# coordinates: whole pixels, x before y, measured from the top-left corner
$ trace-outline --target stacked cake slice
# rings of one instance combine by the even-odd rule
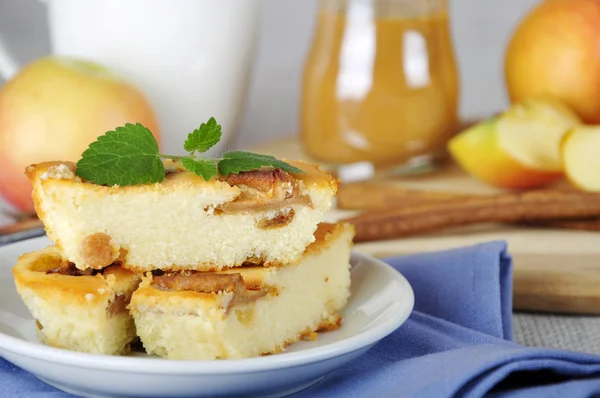
[[[64,260],[55,246],[44,249],[21,256],[13,270],[14,280],[19,294],[35,319],[40,340],[51,346],[90,353],[115,355],[129,353],[130,344],[136,337],[134,322],[127,308],[133,292],[137,289],[140,282],[139,276],[116,265],[109,266],[100,272],[90,270],[83,272]]]
[[[178,163],[165,163],[166,177],[161,183],[126,186],[104,186],[84,181],[76,175],[75,163],[49,162],[28,167],[26,173],[33,184],[33,197],[38,215],[45,225],[48,236],[57,246],[23,256],[13,270],[17,289],[36,320],[42,338],[49,345],[81,351],[108,354],[127,353],[129,343],[138,335],[148,353],[172,359],[241,358],[282,351],[286,345],[306,336],[314,338],[316,331],[337,328],[341,322],[340,310],[347,304],[350,283],[349,258],[354,231],[350,225],[321,223],[337,191],[337,181],[317,167],[303,162],[290,162],[304,173],[290,173],[271,167],[226,176],[217,176],[208,181],[184,169]]]

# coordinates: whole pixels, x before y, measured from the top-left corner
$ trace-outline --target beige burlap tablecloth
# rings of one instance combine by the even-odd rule
[[[528,346],[564,349],[596,354],[600,354],[600,316],[579,316],[532,313],[515,313],[513,317],[514,340],[518,343]]]

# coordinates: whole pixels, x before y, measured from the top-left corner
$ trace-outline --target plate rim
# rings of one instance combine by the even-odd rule
[[[126,356],[113,356],[72,351],[32,342],[0,332],[0,358],[2,352],[9,352],[14,355],[53,364],[83,367],[96,370],[113,371],[124,371],[131,373],[154,375],[165,374],[191,375],[196,374],[252,373],[300,366],[330,359],[359,350],[376,343],[405,323],[414,310],[414,292],[409,282],[401,273],[388,264],[370,255],[352,249],[351,254],[351,262],[362,261],[368,262],[370,267],[376,267],[381,272],[385,272],[402,284],[401,295],[408,310],[404,313],[392,314],[375,327],[339,341],[318,347],[305,349],[297,352],[283,353],[277,355],[238,359],[216,360],[165,360],[158,358],[145,358]],[[0,247],[0,255],[9,248],[16,246],[24,246],[48,239],[44,237],[36,237]]]

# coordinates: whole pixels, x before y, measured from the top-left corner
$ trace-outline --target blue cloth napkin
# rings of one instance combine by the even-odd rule
[[[512,343],[511,310],[511,294],[512,264],[503,242],[493,242],[441,252],[391,258],[386,261],[405,275],[415,290],[415,311],[404,325],[383,340],[358,360],[336,371],[311,388],[294,395],[294,398],[319,397],[417,397],[421,398],[468,397],[589,397],[600,393],[600,356],[557,350],[528,348]],[[31,375],[0,359],[0,398],[64,398],[69,396],[41,383]]]
[[[504,242],[493,242],[448,251],[387,259],[388,263],[401,272],[411,284],[415,293],[415,310],[407,322],[355,362],[330,375],[317,385],[293,397],[345,397],[413,397],[426,398],[463,397],[588,397],[600,392],[600,356],[557,350],[529,348],[512,343],[512,263]]]

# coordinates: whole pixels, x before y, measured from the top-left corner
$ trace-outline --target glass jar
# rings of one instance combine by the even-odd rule
[[[370,162],[376,167],[407,166],[432,162],[445,155],[446,142],[458,131],[459,82],[449,23],[447,0],[320,0],[318,17],[312,45],[304,70],[300,121],[300,133],[305,150],[316,159],[335,164]]]

